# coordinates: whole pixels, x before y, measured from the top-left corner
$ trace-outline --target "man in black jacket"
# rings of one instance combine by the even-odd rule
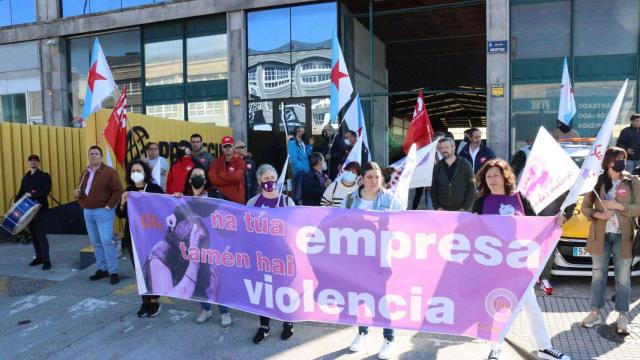
[[[468,161],[455,155],[455,141],[451,138],[446,137],[438,140],[438,151],[442,154],[442,159],[436,163],[433,170],[431,192],[431,199],[433,204],[433,208],[437,210],[458,211],[469,211],[473,202],[476,190],[474,175],[471,166]]]
[[[20,199],[23,195],[30,197],[41,205],[41,209],[28,226],[32,236],[32,240],[35,252],[35,257],[28,266],[34,266],[42,264],[42,269],[47,270],[51,269],[51,264],[49,256],[49,246],[47,237],[43,230],[43,220],[48,209],[48,196],[51,190],[51,179],[49,174],[40,170],[40,158],[36,155],[29,155],[28,160],[29,172],[26,173],[22,179],[20,188],[16,197],[16,201]]]
[[[331,125],[327,124],[323,128],[322,132],[323,142],[318,149],[325,157],[326,160],[329,165],[329,178],[333,180],[337,175],[339,171],[339,167],[342,166],[345,160],[345,155],[346,145],[343,138],[339,134],[335,133]]]
[[[616,146],[620,147],[626,150],[627,156],[626,166],[625,170],[631,173],[640,163],[640,114],[635,113],[630,118],[630,125],[621,131],[617,141]]]
[[[466,159],[472,166],[475,175],[482,167],[486,161],[496,158],[494,151],[490,148],[482,143],[481,137],[483,132],[476,128],[469,129],[471,136],[470,143],[466,144],[459,154],[460,157]]]
[[[327,186],[331,184],[331,182],[328,177],[324,173],[327,169],[327,165],[322,154],[317,152],[315,152],[310,155],[309,159],[311,167],[310,171],[304,174],[302,180],[302,194],[301,199],[302,205],[309,206],[320,206],[321,199]]]

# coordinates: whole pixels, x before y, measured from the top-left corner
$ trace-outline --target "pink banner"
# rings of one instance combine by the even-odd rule
[[[237,309],[288,321],[310,321],[386,327],[467,336],[496,341],[504,338],[517,311],[522,295],[534,282],[559,239],[561,231],[553,217],[518,217],[450,212],[420,211],[385,212],[307,207],[264,209],[243,206],[220,200],[204,198],[176,198],[166,195],[132,193],[129,198],[129,219],[136,256],[138,286],[141,294],[155,294],[222,304]]]

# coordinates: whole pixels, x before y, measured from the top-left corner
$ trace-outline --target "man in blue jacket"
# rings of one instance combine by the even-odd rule
[[[474,174],[477,174],[487,160],[496,158],[494,151],[487,146],[483,144],[481,138],[482,134],[480,130],[476,128],[469,129],[471,136],[470,143],[466,144],[460,153],[459,156],[467,160],[472,166]]]
[[[309,156],[313,150],[314,138],[309,138],[309,144],[304,144],[305,136],[305,130],[303,126],[299,126],[294,129],[293,137],[288,142],[288,149],[294,180],[294,190],[293,199],[296,204],[300,204],[302,192],[302,179],[305,173],[310,172]]]

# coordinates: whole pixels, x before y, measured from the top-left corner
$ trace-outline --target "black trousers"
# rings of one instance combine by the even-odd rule
[[[34,248],[36,257],[41,259],[44,261],[50,261],[49,252],[49,243],[46,234],[44,221],[46,217],[47,210],[38,213],[33,220],[29,223],[28,227],[31,233],[33,246]]]
[[[123,241],[122,246],[127,248],[127,250],[129,254],[130,259],[135,271],[135,266],[133,250],[132,244],[130,242],[125,242],[123,238]],[[142,298],[143,303],[149,303],[151,299],[157,300],[161,296],[153,295],[141,295],[141,300]]]

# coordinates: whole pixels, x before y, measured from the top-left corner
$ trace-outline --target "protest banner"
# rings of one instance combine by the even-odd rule
[[[460,212],[408,211],[388,212],[312,207],[260,208],[248,207],[217,199],[183,197],[133,192],[129,194],[128,213],[135,254],[137,282],[140,294],[154,294],[221,304],[240,310],[287,321],[310,321],[377,326],[467,336],[500,342],[509,330],[523,294],[533,285],[559,238],[560,230],[553,217],[529,217],[482,215]]]

